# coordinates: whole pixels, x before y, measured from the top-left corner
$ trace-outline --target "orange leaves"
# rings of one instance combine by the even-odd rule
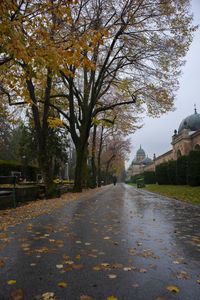
[[[2,260],[0,263],[0,267],[1,267],[5,266],[5,262]]]
[[[63,287],[63,288],[68,286],[68,284],[64,282],[60,282],[59,284],[58,282],[58,286]]]
[[[20,289],[16,289],[18,290],[15,290],[11,292],[11,296],[13,300],[20,300],[24,299],[25,292],[23,291],[25,290]]]
[[[102,270],[101,266],[97,266],[93,267],[93,270],[96,271]]]

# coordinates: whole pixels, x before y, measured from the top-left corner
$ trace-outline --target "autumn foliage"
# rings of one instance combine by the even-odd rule
[[[192,39],[192,34],[195,29],[192,25],[192,17],[189,10],[189,0],[156,1],[142,0],[109,1],[103,0],[98,1],[68,0],[59,1],[55,0],[29,1],[9,0],[0,2],[0,27],[1,33],[0,42],[0,87],[3,99],[8,101],[10,105],[19,105],[31,111],[37,135],[38,151],[38,162],[47,182],[50,182],[48,164],[48,126],[65,126],[70,133],[76,148],[77,161],[75,175],[75,190],[81,190],[82,183],[88,152],[88,138],[98,114],[118,108],[126,110],[129,105],[135,112],[141,108],[145,109],[149,115],[158,116],[172,109],[175,92],[178,86],[178,78],[181,67],[184,63],[184,58]],[[52,118],[51,109],[57,111],[57,116]]]

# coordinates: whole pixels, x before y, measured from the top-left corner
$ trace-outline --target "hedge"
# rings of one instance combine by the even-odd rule
[[[199,186],[200,184],[200,151],[198,150],[191,150],[188,157],[187,178],[187,181],[188,185],[193,186]]]
[[[10,176],[12,171],[19,172],[21,172],[23,175],[24,173],[24,166],[22,163],[11,161],[6,161],[0,160],[0,176]],[[37,167],[28,165],[27,168],[26,172],[27,174],[27,180],[34,181],[36,180],[36,174],[40,173],[38,168]]]
[[[169,161],[168,162],[168,178],[169,184],[174,185],[176,185],[176,171],[177,167],[176,160],[171,160]]]
[[[168,163],[166,162],[164,163],[162,163],[156,166],[156,180],[159,185],[165,185],[169,184],[168,171]]]
[[[156,183],[156,179],[155,172],[153,171],[146,171],[143,173],[144,177],[145,184],[154,184]]]
[[[186,185],[187,183],[187,170],[188,160],[188,156],[184,155],[185,156],[181,156],[177,159],[176,164],[176,179],[177,185]]]

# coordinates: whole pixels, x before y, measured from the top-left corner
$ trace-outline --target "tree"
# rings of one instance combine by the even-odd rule
[[[0,28],[1,32],[0,43],[0,88],[5,100],[6,97],[10,105],[29,106],[32,112],[37,140],[38,148],[38,161],[44,178],[47,185],[47,194],[52,181],[50,174],[49,164],[47,159],[48,147],[48,133],[49,117],[51,98],[54,98],[53,94],[55,85],[58,85],[57,92],[59,88],[58,72],[62,71],[66,75],[73,74],[70,70],[66,70],[65,66],[73,64],[77,66],[84,50],[84,45],[77,39],[73,33],[65,35],[68,25],[72,23],[71,8],[75,9],[76,1],[70,0],[64,0],[60,1],[54,0],[45,0],[41,1],[35,0],[16,0],[0,1]],[[54,122],[60,124],[60,120],[55,117]]]
[[[82,180],[86,167],[86,163],[89,133],[95,118],[100,112],[111,110],[116,107],[136,104],[137,108],[142,104],[146,106],[148,114],[157,116],[173,108],[174,92],[178,85],[177,79],[187,50],[191,41],[194,28],[191,24],[192,18],[189,12],[189,0],[154,1],[146,0],[109,0],[86,0],[67,1],[49,0],[13,1],[9,0],[0,4],[1,30],[2,31],[0,64],[2,68],[1,85],[10,102],[11,96],[17,95],[16,99],[22,98],[31,105],[36,129],[39,148],[39,160],[48,182],[49,172],[45,157],[48,134],[48,115],[50,105],[62,113],[66,121],[66,126],[71,135],[76,148],[77,158],[74,190],[81,191]]]
[[[77,38],[84,38],[88,46],[83,53],[83,63],[77,67],[74,63],[66,67],[69,75],[61,71],[65,91],[59,96],[66,100],[66,105],[69,109],[64,115],[69,122],[68,127],[75,145],[77,154],[77,161],[75,175],[75,190],[80,191],[86,161],[83,157],[87,157],[88,140],[93,121],[99,113],[121,106],[125,107],[128,105],[145,106],[149,115],[157,116],[173,109],[174,93],[178,85],[178,78],[184,57],[191,41],[194,28],[191,24],[192,17],[189,12],[189,0],[156,1],[142,0],[126,0],[120,1],[94,0],[80,1],[78,11],[73,13],[71,26],[76,34]],[[93,66],[89,65],[87,61],[93,61]]]
[[[92,186],[95,187],[98,181],[98,186],[101,186],[101,156],[103,148],[106,144],[106,140],[110,135],[110,138],[113,134],[125,137],[126,136],[131,133],[133,133],[143,125],[138,124],[141,120],[138,115],[142,112],[142,109],[135,106],[132,107],[128,106],[124,108],[119,106],[114,108],[110,111],[106,111],[97,115],[97,117],[94,121],[94,125],[92,133],[92,138],[90,138],[89,143],[90,152],[92,168]]]
[[[112,165],[112,170],[111,174],[115,174],[119,176],[124,169],[124,161],[126,160],[127,156],[127,155],[130,151],[130,140],[126,140],[122,137],[115,133],[115,134],[106,138],[105,146],[102,154],[102,158],[101,160],[104,167],[105,175],[105,184],[108,184],[109,180],[108,181],[109,176],[109,172]]]

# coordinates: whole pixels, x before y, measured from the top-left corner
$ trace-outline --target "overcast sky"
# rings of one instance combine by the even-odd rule
[[[152,159],[154,153],[158,156],[172,149],[171,140],[175,128],[178,130],[179,125],[183,118],[194,113],[194,104],[196,104],[197,112],[200,113],[200,27],[196,32],[192,43],[186,57],[186,63],[182,70],[182,75],[180,78],[180,86],[178,91],[176,94],[175,106],[176,110],[166,114],[157,119],[145,117],[143,121],[144,126],[133,135],[130,136],[132,146],[131,147],[131,152],[129,155],[129,159],[126,163],[126,168],[128,168],[141,144],[142,147],[147,155]],[[194,25],[200,24],[200,0],[192,0],[192,11],[194,15]]]

